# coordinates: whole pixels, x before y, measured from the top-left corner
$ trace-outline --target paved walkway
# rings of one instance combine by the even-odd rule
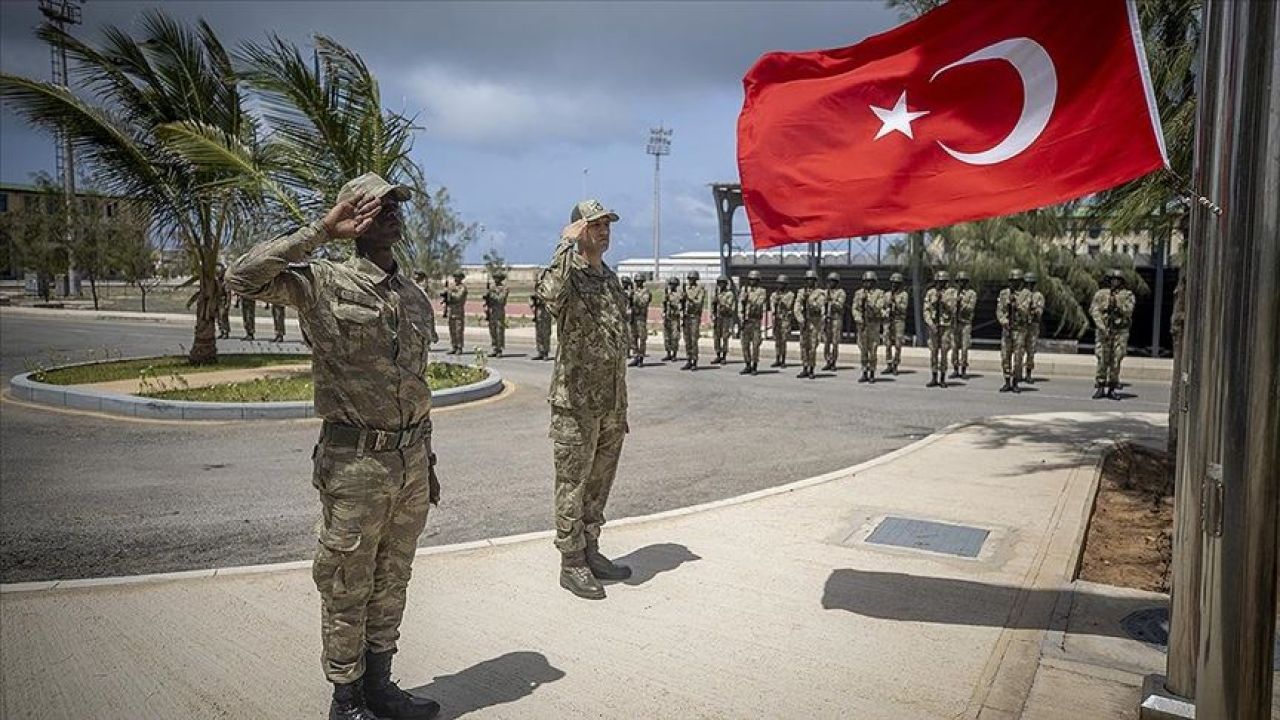
[[[441,700],[447,717],[538,718],[1016,718],[1036,685],[1040,703],[1054,690],[1035,684],[1046,630],[1074,570],[1091,500],[1101,439],[1160,436],[1161,414],[1055,413],[1002,418],[946,431],[857,467],[728,501],[610,524],[603,547],[637,570],[632,580],[610,586],[607,601],[580,601],[556,585],[556,555],[545,533],[451,548],[424,548],[417,559],[396,670],[403,686]],[[31,718],[320,718],[328,701],[319,670],[318,600],[305,562],[264,570],[204,572],[157,582],[39,584],[1,594],[0,716]],[[975,559],[867,543],[867,535],[888,515],[975,527],[990,532]],[[1076,698],[1062,693],[1056,703],[1067,708]]]

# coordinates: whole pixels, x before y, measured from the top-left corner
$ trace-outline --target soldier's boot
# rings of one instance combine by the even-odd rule
[[[744,367],[739,374],[744,375],[749,374],[753,372],[753,367],[749,362]]]
[[[1011,377],[1006,375],[1004,379],[1004,383],[998,392],[1010,392],[1012,389],[1012,381]]]
[[[937,372],[931,372],[931,379],[926,385],[926,387],[936,387],[939,385]]]
[[[945,369],[939,372],[938,379],[938,386],[944,389],[948,387],[947,379],[947,375]]]
[[[571,553],[562,553],[562,558],[559,582],[562,587],[581,598],[588,599],[603,599],[606,595],[604,590],[587,565],[583,551]]]
[[[873,369],[869,370],[867,382],[870,384],[875,384],[875,370]]]
[[[632,570],[628,567],[615,564],[599,551],[598,539],[588,537],[586,548],[584,553],[587,565],[592,575],[599,580],[610,580],[615,581],[626,580],[632,576]]]
[[[802,366],[801,372],[796,377],[802,379],[808,377],[808,370],[807,366]]]
[[[1012,392],[1016,394],[1021,393],[1020,380],[1015,376],[1012,381],[1011,388]]]
[[[753,363],[750,368],[750,374],[755,377],[758,373],[758,363]]]
[[[961,379],[968,380],[967,371],[967,365],[962,365],[960,371]]]
[[[1107,392],[1105,387],[1103,383],[1099,382],[1095,384],[1095,390],[1092,396],[1093,399],[1100,399],[1106,396]]]
[[[378,716],[368,709],[361,691],[361,680],[352,683],[340,684],[335,684],[328,717],[331,720],[380,720]]]
[[[1119,400],[1121,399],[1118,394],[1118,387],[1116,384],[1111,384],[1107,386],[1106,397],[1113,400]]]
[[[368,709],[374,712],[377,717],[389,720],[432,720],[440,711],[440,705],[433,700],[417,697],[401,689],[391,678],[391,663],[394,650],[380,653],[365,652],[366,669],[363,678],[363,692]]]
[[[869,377],[868,376],[868,370],[864,367],[857,382],[862,383],[868,382]]]

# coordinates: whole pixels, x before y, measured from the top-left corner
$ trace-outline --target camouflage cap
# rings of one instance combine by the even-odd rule
[[[761,275],[758,270],[750,270],[747,276],[747,279],[752,280],[761,280]]]
[[[935,274],[934,279],[937,282],[946,282],[950,280],[950,274],[946,271],[940,271]]]
[[[827,281],[831,281],[840,282],[840,277],[837,272],[831,272],[826,277]]]
[[[380,198],[391,193],[396,200],[403,201],[410,199],[413,190],[407,186],[392,184],[375,173],[369,172],[349,181],[340,189],[337,198],[338,203],[353,200],[360,196]]]
[[[614,212],[607,209],[599,200],[593,199],[589,199],[578,202],[571,211],[570,221],[573,222],[584,219],[588,222],[592,222],[601,219],[607,219],[611,222],[618,222],[619,216]]]
[[[789,282],[788,276],[784,274],[779,274],[776,281],[780,284],[785,285]]]
[[[1029,272],[1024,275],[1024,281],[1029,284],[1033,284],[1037,282],[1038,276],[1034,273]]]
[[[862,281],[870,281],[874,282],[878,280],[877,274],[873,271],[865,271],[862,276]]]
[[[958,271],[955,278],[957,281],[968,282],[970,278],[969,274],[965,271]]]
[[[699,279],[699,273],[696,271],[691,271],[686,274],[686,279],[695,281]]]
[[[1009,280],[1020,280],[1024,279],[1023,272],[1019,269],[1014,269],[1009,272],[1008,277]]]
[[[818,273],[814,270],[807,270],[804,276],[806,280],[811,279],[818,279]]]
[[[903,274],[895,272],[890,277],[890,283],[902,283],[904,280]]]

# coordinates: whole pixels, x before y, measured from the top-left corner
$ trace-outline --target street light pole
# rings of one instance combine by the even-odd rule
[[[74,241],[74,230],[72,221],[75,192],[73,147],[68,133],[58,131],[55,143],[55,156],[64,196],[63,200],[65,217],[64,240],[68,252],[69,262],[64,296],[78,294],[79,284],[71,251]],[[80,0],[40,0],[39,9],[49,22],[65,33],[69,26],[82,23]],[[66,51],[64,43],[59,43],[51,49],[52,61],[52,79],[54,84],[69,88],[69,77]]]
[[[670,154],[671,137],[673,130],[660,126],[651,130],[646,152],[654,157],[653,237],[654,266],[653,277],[655,281],[659,278],[660,264],[660,164],[662,156]]]

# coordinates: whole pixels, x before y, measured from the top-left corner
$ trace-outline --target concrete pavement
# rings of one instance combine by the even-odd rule
[[[545,532],[462,547],[420,549],[396,667],[402,685],[442,701],[446,717],[541,718],[1019,718],[1034,687],[1038,703],[1071,708],[1080,688],[1039,681],[1044,643],[1073,576],[1091,502],[1102,440],[1162,437],[1163,413],[1047,413],[994,419],[950,429],[858,466],[740,497],[608,525],[603,548],[637,569],[632,580],[611,586],[605,602],[581,601],[556,586],[556,554]],[[113,584],[90,583],[0,594],[0,623],[5,651],[0,659],[0,715],[17,718],[291,718],[323,716],[327,694],[318,665],[317,595],[304,563],[266,572],[224,571],[211,576]],[[988,533],[972,558],[867,542],[886,515],[969,527]]]

